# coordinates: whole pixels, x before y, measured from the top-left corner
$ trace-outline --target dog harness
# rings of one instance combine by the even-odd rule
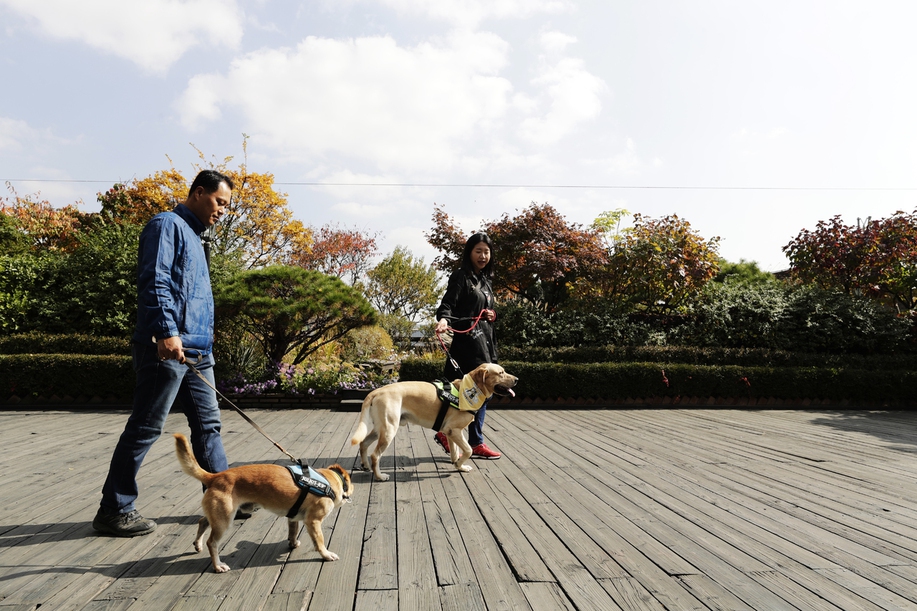
[[[431,382],[437,390],[437,395],[441,402],[441,406],[433,425],[433,430],[440,431],[449,408],[454,408],[464,411],[476,412],[488,398],[477,387],[470,375],[465,374],[461,382],[461,386],[458,390],[452,382],[444,378]]]
[[[440,431],[444,420],[449,408],[457,408],[459,404],[459,398],[457,390],[452,382],[444,378],[441,378],[431,382],[437,390],[437,396],[441,402],[441,406],[433,425],[433,430]]]
[[[296,502],[286,515],[287,519],[291,519],[298,514],[309,491],[318,496],[324,496],[335,500],[336,496],[327,479],[310,467],[307,466],[308,474],[303,473],[303,466],[299,465],[286,465],[294,481],[301,489],[299,496]]]

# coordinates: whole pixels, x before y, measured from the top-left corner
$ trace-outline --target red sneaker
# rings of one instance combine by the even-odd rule
[[[483,443],[482,443],[472,448],[472,458],[482,458],[495,460],[500,458],[501,454],[493,450]]]
[[[441,432],[437,432],[434,437],[435,442],[441,446],[447,454],[450,452],[450,448],[448,438]]]

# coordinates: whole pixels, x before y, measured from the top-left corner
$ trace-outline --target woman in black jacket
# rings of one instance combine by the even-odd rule
[[[498,358],[493,325],[496,315],[494,311],[492,242],[485,233],[476,233],[467,240],[463,253],[461,267],[450,275],[445,294],[436,312],[438,334],[444,332],[451,326],[454,330],[453,338],[449,353],[452,358],[445,361],[444,374],[448,380],[459,379],[483,363],[498,363]],[[492,459],[500,458],[501,454],[488,447],[484,442],[483,427],[486,411],[486,401],[477,412],[474,421],[468,426],[468,438],[473,457]],[[442,432],[436,432],[435,439],[448,452],[448,440]],[[484,313],[475,325],[474,319],[483,311]],[[452,365],[452,359],[458,364],[458,370]]]

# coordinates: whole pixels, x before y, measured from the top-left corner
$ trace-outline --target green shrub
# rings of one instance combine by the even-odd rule
[[[21,398],[40,396],[49,398],[55,395],[59,397],[114,397],[128,400],[132,397],[135,384],[135,378],[131,356],[101,355],[21,354],[11,355],[0,355],[0,397],[5,398],[14,394]]]
[[[78,334],[47,334],[36,332],[0,337],[0,354],[72,354],[95,355],[131,355],[130,341],[129,337],[106,337]]]
[[[589,363],[567,363],[520,361],[505,361],[501,364],[510,373],[520,378],[515,390],[517,397],[549,399],[564,398],[624,399],[631,398],[669,397],[816,399],[863,401],[917,401],[917,370],[871,370],[822,367],[765,367],[730,365],[701,365],[682,363],[621,362]],[[426,359],[406,359],[401,365],[401,380],[432,380],[441,376],[442,360]]]
[[[394,344],[388,332],[382,326],[372,325],[349,330],[338,342],[340,349],[340,356],[342,360],[356,363],[360,363],[372,360],[381,360],[391,358],[394,351]]]

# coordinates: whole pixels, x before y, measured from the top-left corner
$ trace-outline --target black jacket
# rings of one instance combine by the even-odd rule
[[[460,331],[469,329],[474,323],[473,319],[484,309],[494,309],[495,303],[491,280],[486,277],[461,268],[450,276],[445,294],[436,312],[436,320],[446,318],[453,329]],[[493,324],[481,318],[470,333],[454,333],[450,353],[451,357],[457,362],[461,371],[456,371],[447,358],[444,369],[444,375],[451,380],[459,378],[483,363],[498,363],[498,357]],[[453,320],[459,318],[466,320]]]

